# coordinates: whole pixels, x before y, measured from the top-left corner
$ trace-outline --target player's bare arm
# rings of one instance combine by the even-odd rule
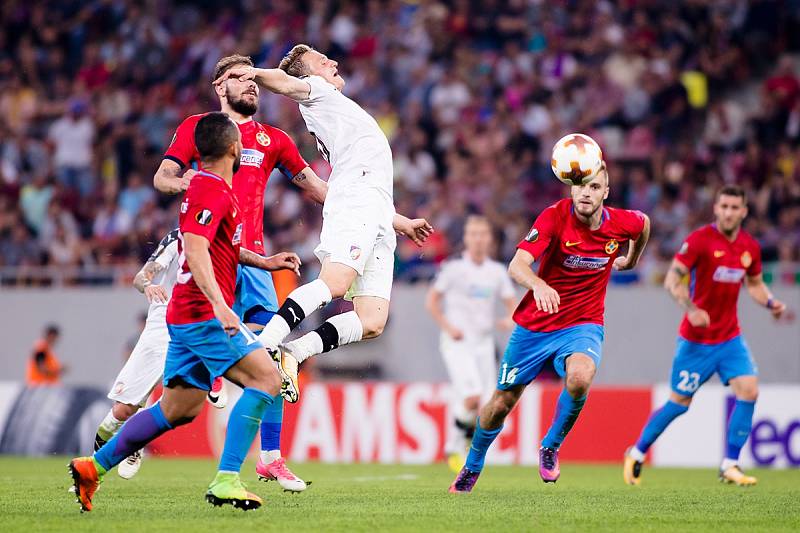
[[[135,276],[133,281],[133,285],[138,291],[146,296],[149,303],[166,303],[169,298],[164,288],[159,285],[152,284],[153,277],[164,269],[163,265],[155,261],[148,261]]]
[[[631,239],[629,243],[628,252],[625,257],[619,257],[614,261],[613,268],[619,271],[631,270],[637,265],[649,239],[651,226],[649,217],[644,214],[644,225],[640,236],[635,240]]]
[[[310,167],[306,167],[291,179],[292,183],[307,193],[312,200],[318,203],[323,204],[327,195],[328,188],[328,184],[317,175]]]
[[[515,254],[510,263],[508,269],[509,274],[514,281],[523,287],[532,291],[538,310],[551,314],[558,312],[560,303],[560,297],[557,291],[548,285],[544,280],[534,273],[531,267],[535,260],[534,256],[522,249],[518,249]]]
[[[754,301],[768,309],[775,319],[779,319],[786,310],[786,304],[779,300],[775,299],[763,279],[762,273],[757,275],[746,277],[746,287],[749,294]]]
[[[240,324],[238,316],[228,307],[214,275],[213,268],[209,251],[210,243],[205,237],[189,233],[183,233],[184,252],[192,277],[197,285],[212,305],[214,315],[221,323],[224,330],[232,337],[238,332]]]
[[[412,240],[417,246],[421,246],[434,231],[433,227],[424,218],[410,219],[401,214],[395,213],[393,220],[393,227],[396,232],[405,236]]]
[[[298,255],[292,252],[280,252],[271,256],[265,257],[244,248],[240,248],[239,262],[243,265],[257,268],[268,271],[287,270],[292,270],[299,276],[302,263]]]
[[[440,328],[452,338],[457,341],[463,339],[463,332],[458,328],[452,325],[445,317],[442,307],[442,302],[443,294],[432,287],[428,292],[426,299],[426,308]]]
[[[697,307],[691,300],[688,287],[684,280],[689,273],[689,269],[679,261],[674,258],[664,281],[664,287],[681,308],[685,310],[689,321],[694,327],[707,327],[710,323],[710,317],[706,311]]]
[[[153,178],[154,187],[159,191],[166,194],[177,194],[187,190],[191,179],[196,173],[194,169],[189,169],[184,172],[179,164],[170,159],[163,159]]]
[[[259,85],[277,94],[283,95],[298,101],[305,100],[309,97],[311,88],[309,84],[301,79],[289,75],[285,72],[277,68],[268,69],[249,67],[244,66],[230,69],[213,82],[215,85],[219,84],[230,78],[237,78],[243,81],[253,80]]]

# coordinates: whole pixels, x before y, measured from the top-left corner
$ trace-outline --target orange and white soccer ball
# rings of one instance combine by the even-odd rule
[[[553,148],[551,160],[551,166],[555,175],[559,180],[568,185],[581,185],[589,182],[599,173],[603,166],[603,157],[601,148],[591,137],[578,133],[572,133],[563,137],[556,142]]]

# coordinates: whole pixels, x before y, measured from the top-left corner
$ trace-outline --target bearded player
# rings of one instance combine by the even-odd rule
[[[314,251],[322,265],[319,278],[292,291],[259,337],[266,347],[281,358],[285,379],[283,396],[293,402],[298,400],[297,365],[308,358],[344,345],[380,336],[388,318],[397,231],[421,244],[433,230],[424,219],[411,220],[395,212],[393,201],[393,169],[391,148],[385,135],[373,117],[341,92],[345,82],[338,72],[338,63],[306,45],[295,45],[276,69],[244,67],[228,70],[216,82],[220,87],[230,82],[231,78],[238,78],[241,83],[256,82],[273,92],[287,96],[297,102],[309,132],[316,138],[319,150],[333,168],[323,209],[323,224],[319,244]],[[354,310],[333,316],[313,331],[284,345],[283,341],[305,318],[335,298],[352,298]]]
[[[257,333],[268,323],[278,307],[278,300],[264,253],[263,217],[265,188],[273,169],[277,169],[320,204],[325,200],[327,184],[317,176],[300,155],[295,145],[288,135],[280,129],[254,121],[253,116],[258,111],[259,89],[255,82],[231,78],[224,83],[214,85],[222,110],[236,122],[241,132],[243,145],[241,164],[234,177],[233,188],[241,209],[243,221],[242,248],[249,252],[251,266],[240,266],[238,273],[234,310],[251,330]],[[261,427],[261,450],[256,468],[259,479],[267,481],[275,479],[284,489],[296,492],[305,490],[307,484],[289,470],[280,451],[280,437],[283,415],[283,399],[277,399],[269,408]],[[188,116],[180,125],[154,178],[155,187],[164,193],[178,193],[186,189],[195,171],[182,171],[199,158],[193,134],[196,123],[203,115]],[[251,58],[239,55],[234,55],[219,59],[214,74],[215,80],[231,69],[252,66]],[[218,407],[220,400],[215,394],[222,381],[218,381],[208,397]]]
[[[196,125],[195,136],[203,167],[193,178],[180,208],[177,281],[165,315],[170,339],[163,376],[164,391],[159,403],[132,416],[114,436],[92,456],[73,459],[69,465],[82,511],[91,511],[94,494],[103,478],[111,468],[164,433],[191,421],[200,413],[213,380],[222,375],[243,388],[243,393],[231,411],[218,473],[206,491],[206,500],[214,505],[230,504],[246,510],[257,508],[263,503],[259,497],[247,491],[240,479],[239,472],[268,406],[280,392],[281,377],[273,362],[255,336],[231,309],[234,299],[242,229],[241,212],[232,188],[233,175],[240,162],[242,149],[241,134],[235,123],[224,113],[215,112],[204,116]]]
[[[571,199],[563,199],[543,211],[526,237],[521,241],[509,267],[510,277],[528,290],[512,317],[516,323],[501,364],[497,388],[489,402],[482,407],[466,463],[451,486],[450,493],[471,492],[482,470],[488,448],[502,430],[504,420],[516,404],[527,385],[535,379],[546,363],[551,363],[564,382],[552,424],[542,441],[539,453],[539,472],[544,482],[556,482],[560,475],[558,455],[559,448],[580,414],[602,355],[604,303],[606,290],[612,269],[627,270],[635,267],[647,243],[650,225],[648,217],[640,212],[604,207],[609,191],[607,170],[603,166],[596,176],[586,184],[571,186]],[[536,260],[541,260],[537,276],[530,267]],[[621,256],[620,243],[628,243],[627,255]]]
[[[715,222],[692,232],[686,239],[673,260],[663,285],[685,313],[679,332],[678,343],[671,376],[672,394],[663,407],[652,414],[635,445],[627,450],[624,463],[624,479],[627,484],[640,485],[642,468],[647,451],[673,420],[687,411],[696,392],[714,373],[718,373],[723,383],[730,386],[736,398],[735,406],[728,422],[725,456],[719,470],[719,480],[741,486],[755,485],[758,479],[743,473],[738,464],[740,452],[750,434],[754,409],[758,393],[758,372],[749,348],[740,334],[737,312],[738,295],[743,281],[751,298],[767,309],[777,320],[786,309],[786,305],[773,297],[762,278],[761,250],[756,240],[740,227],[747,214],[746,194],[739,186],[725,186],[718,192],[714,206]],[[691,274],[691,287],[682,281]]]

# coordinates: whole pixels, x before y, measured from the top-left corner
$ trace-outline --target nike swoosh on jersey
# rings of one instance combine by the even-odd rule
[[[582,243],[582,241],[577,241],[573,242],[568,240],[568,241],[565,242],[565,246],[567,247],[571,247]]]

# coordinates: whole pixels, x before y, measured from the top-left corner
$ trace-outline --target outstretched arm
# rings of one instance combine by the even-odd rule
[[[774,298],[769,289],[763,280],[762,273],[754,276],[748,276],[746,279],[746,287],[749,294],[754,301],[770,310],[775,319],[779,319],[786,309],[786,304]]]
[[[265,257],[242,247],[240,249],[239,263],[243,265],[250,266],[268,271],[287,270],[293,270],[299,277],[300,273],[299,268],[302,264],[300,258],[295,253],[289,252],[280,252],[272,256]]]
[[[244,81],[249,80],[253,80],[259,85],[275,93],[283,95],[297,101],[306,100],[310,95],[310,87],[309,83],[293,76],[291,76],[282,70],[276,68],[268,69],[249,67],[240,67],[227,70],[221,77],[214,81],[215,85],[223,82],[229,78],[237,78]]]
[[[551,314],[558,312],[560,303],[560,295],[541,278],[533,272],[531,266],[535,260],[534,256],[522,249],[517,250],[509,265],[508,270],[509,274],[514,281],[523,287],[532,291],[538,310]]]
[[[411,219],[395,212],[393,220],[393,227],[396,232],[404,235],[413,241],[417,246],[421,246],[434,231],[433,227],[423,218]]]

